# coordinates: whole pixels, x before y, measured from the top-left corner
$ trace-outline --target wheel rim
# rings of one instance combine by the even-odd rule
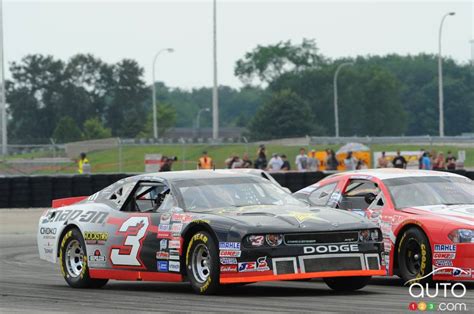
[[[79,277],[82,272],[84,265],[83,266],[84,251],[79,241],[75,240],[71,240],[68,244],[66,248],[65,261],[68,274],[72,277]]]
[[[206,245],[202,244],[198,244],[193,251],[191,263],[192,263],[192,269],[195,280],[200,283],[204,283],[210,275],[210,270],[211,260],[209,250]]]
[[[422,258],[421,253],[421,249],[420,245],[416,239],[409,239],[407,244],[405,258],[407,270],[413,275],[417,275],[420,271],[421,267],[421,262]]]

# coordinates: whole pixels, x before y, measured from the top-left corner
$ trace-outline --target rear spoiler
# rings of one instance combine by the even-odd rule
[[[58,208],[60,207],[72,205],[81,201],[89,197],[87,196],[79,196],[77,197],[72,197],[66,198],[56,199],[52,201],[52,208]]]

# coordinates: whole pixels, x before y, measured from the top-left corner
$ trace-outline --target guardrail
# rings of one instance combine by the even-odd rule
[[[88,196],[121,179],[136,174],[128,173],[117,173],[115,174],[70,175],[42,176],[18,176],[0,177],[0,208],[50,207],[53,199],[77,196]],[[279,172],[271,174],[281,185],[288,188],[293,192],[315,183],[334,172]],[[465,176],[474,180],[474,171],[459,170],[454,172]]]
[[[357,136],[349,137],[309,137],[309,145],[324,144],[340,144],[342,145],[350,142],[354,142],[366,144],[418,144],[422,145],[443,144],[469,144],[473,145],[474,141],[474,135],[452,136],[447,136],[443,137],[426,135],[424,136],[404,136],[382,137]]]

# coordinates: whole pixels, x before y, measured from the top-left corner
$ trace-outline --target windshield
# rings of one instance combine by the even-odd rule
[[[218,208],[236,207],[259,205],[289,205],[306,206],[306,205],[267,180],[257,177],[232,177],[230,178],[218,178],[200,179],[184,180],[175,182],[174,185],[179,191],[183,200],[186,210],[191,211],[203,211]]]
[[[411,207],[437,205],[447,205],[474,204],[474,182],[466,178],[452,177],[443,177],[412,177],[389,179],[383,181],[386,185],[391,195],[397,209]]]

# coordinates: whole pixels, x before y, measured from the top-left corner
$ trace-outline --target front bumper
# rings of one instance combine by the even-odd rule
[[[385,265],[381,253],[383,249],[383,243],[365,243],[363,244],[352,244],[312,246],[284,246],[276,248],[257,248],[243,249],[240,257],[233,259],[225,258],[221,260],[220,282],[224,284],[244,282],[272,281],[277,280],[290,280],[331,277],[364,276],[382,276],[386,275]],[[330,247],[327,251],[323,253],[322,247]]]

